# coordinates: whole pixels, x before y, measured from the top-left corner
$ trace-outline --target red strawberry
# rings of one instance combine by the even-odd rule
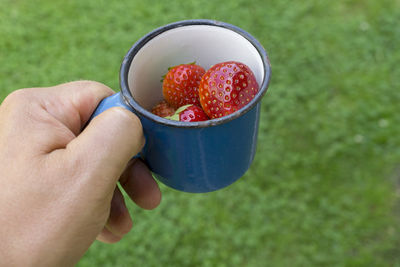
[[[194,64],[184,64],[180,65],[170,68],[163,81],[163,94],[165,99],[169,104],[175,108],[185,105],[190,104],[200,105],[198,93],[198,89],[201,78],[205,72],[204,68]]]
[[[200,103],[206,114],[211,118],[217,118],[228,115],[240,109],[251,101],[255,96],[259,89],[259,86],[253,73],[248,66],[242,63],[233,61],[219,63],[213,66],[206,72],[201,81],[199,88]]]
[[[171,106],[164,100],[163,100],[155,106],[153,108],[151,112],[156,115],[161,117],[165,117],[173,115],[175,113],[175,109]]]
[[[204,121],[209,119],[201,107],[191,104],[180,107],[180,108],[177,109],[174,115],[165,118],[167,118],[167,119],[183,121],[188,122],[200,121]]]
[[[189,106],[179,113],[179,120],[182,121],[190,122],[193,121],[204,121],[209,119],[208,117],[201,107],[195,105],[191,105]]]

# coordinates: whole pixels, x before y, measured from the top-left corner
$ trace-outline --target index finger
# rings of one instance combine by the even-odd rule
[[[78,135],[83,127],[89,119],[101,100],[113,94],[115,92],[110,88],[102,83],[91,81],[75,81],[55,86],[44,88],[35,88],[35,94],[41,102],[46,111],[71,130],[76,135]]]

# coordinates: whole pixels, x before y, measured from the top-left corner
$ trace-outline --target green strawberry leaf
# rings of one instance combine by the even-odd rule
[[[177,109],[175,113],[179,113],[178,114],[183,111],[189,107],[193,105],[194,104],[189,104],[182,106]]]
[[[178,108],[173,115],[165,117],[164,118],[172,120],[179,121],[179,113],[183,111],[187,108],[193,105],[194,104],[187,104],[189,105],[185,105]]]
[[[179,121],[179,113],[176,113],[171,116],[167,116],[163,118],[176,121]]]

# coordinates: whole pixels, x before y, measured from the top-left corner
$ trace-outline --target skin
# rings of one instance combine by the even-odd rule
[[[130,160],[143,148],[144,140],[141,123],[134,114],[122,108],[111,108],[95,118],[85,127],[88,120],[100,101],[114,92],[102,83],[87,81],[79,81],[46,88],[34,88],[17,90],[9,95],[0,106],[0,257],[3,266],[72,266],[79,260],[96,239],[108,243],[118,242],[132,228],[132,221],[119,188],[122,188],[137,205],[145,209],[153,209],[159,205],[161,196],[159,188],[145,164],[139,160]]]

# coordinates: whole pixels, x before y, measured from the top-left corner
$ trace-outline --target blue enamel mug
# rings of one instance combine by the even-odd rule
[[[197,193],[214,191],[226,187],[242,177],[249,168],[255,155],[260,114],[260,102],[268,87],[271,71],[267,53],[259,42],[247,32],[231,24],[210,20],[187,20],[166,25],[152,31],[136,42],[130,49],[123,60],[120,71],[120,92],[103,100],[96,109],[94,116],[111,107],[120,106],[132,111],[140,118],[147,143],[139,155],[145,162],[158,180],[170,187],[180,191]],[[217,63],[234,60],[244,63],[253,71],[260,88],[254,99],[240,110],[221,118],[198,122],[183,122],[170,120],[156,116],[149,111],[163,99],[161,78],[167,71],[168,67],[195,61],[199,65],[206,69]]]

